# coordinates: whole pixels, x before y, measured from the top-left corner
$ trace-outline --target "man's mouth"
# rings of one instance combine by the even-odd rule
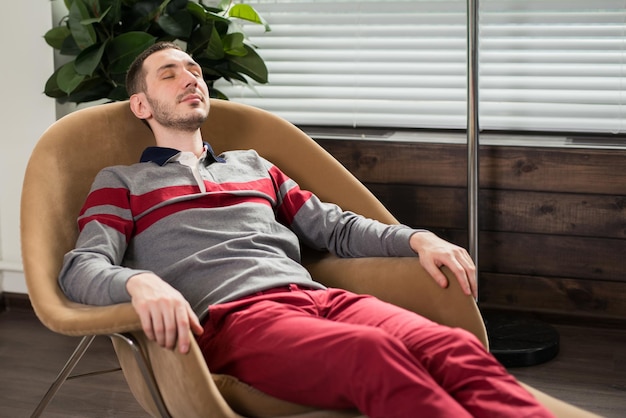
[[[192,101],[190,102],[198,101],[202,102],[204,101],[204,97],[200,94],[194,92],[192,93],[184,93],[180,99],[179,101],[182,102],[187,102]]]

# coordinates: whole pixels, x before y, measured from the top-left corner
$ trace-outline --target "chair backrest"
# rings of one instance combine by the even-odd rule
[[[82,335],[75,324],[67,325],[69,309],[78,307],[66,299],[58,287],[56,279],[65,253],[74,246],[77,235],[76,219],[96,174],[104,167],[121,164],[126,165],[137,162],[143,150],[154,143],[153,135],[147,126],[133,115],[127,102],[117,102],[79,110],[58,120],[43,135],[33,151],[27,168],[22,191],[21,216],[22,255],[28,291],[35,311],[44,324],[54,331],[72,335]],[[209,142],[217,153],[234,149],[254,149],[278,166],[302,186],[318,194],[320,198],[335,202],[342,207],[385,222],[397,222],[393,217],[363,185],[356,180],[346,169],[304,133],[286,121],[260,109],[221,100],[212,100],[210,115],[202,128],[204,139]],[[99,333],[106,332],[108,311],[115,310],[121,311],[122,317],[134,317],[131,307],[124,305],[102,309],[103,329],[98,329],[97,319],[89,318],[90,325]],[[136,327],[137,321],[128,328]]]

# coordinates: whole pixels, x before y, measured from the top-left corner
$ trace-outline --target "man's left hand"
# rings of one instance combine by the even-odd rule
[[[446,277],[440,269],[443,266],[448,267],[456,277],[466,295],[471,295],[476,299],[478,295],[477,287],[476,268],[472,259],[465,249],[442,239],[430,232],[426,231],[420,231],[412,235],[410,239],[410,246],[419,256],[421,264],[428,273],[444,288],[448,286],[448,281]]]

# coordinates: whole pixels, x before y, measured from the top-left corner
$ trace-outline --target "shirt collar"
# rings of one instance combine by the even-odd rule
[[[152,146],[145,149],[141,157],[140,162],[152,162],[162,166],[170,162],[174,161],[181,151],[172,148]],[[206,151],[206,156],[203,163],[207,166],[215,162],[222,163],[226,161],[221,157],[215,155],[211,147],[208,143],[204,142],[203,144]]]

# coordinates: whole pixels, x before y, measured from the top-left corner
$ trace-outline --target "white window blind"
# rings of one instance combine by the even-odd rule
[[[266,33],[253,25],[245,28],[268,66],[270,82],[266,85],[219,84],[232,100],[248,103],[274,112],[299,125],[456,129],[465,129],[467,106],[466,0],[369,1],[365,0],[248,0],[265,17],[273,31]],[[624,44],[626,40],[626,0],[569,1],[561,0],[480,0],[479,5],[479,113],[481,130],[623,133],[624,127]]]

